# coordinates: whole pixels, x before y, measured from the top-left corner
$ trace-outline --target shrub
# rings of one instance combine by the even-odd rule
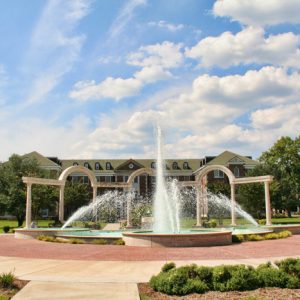
[[[213,289],[219,291],[223,292],[228,290],[227,283],[230,280],[232,271],[237,268],[237,266],[227,265],[229,266],[221,265],[223,266],[218,266],[213,269],[212,280]]]
[[[287,230],[283,231],[282,231],[278,233],[279,238],[286,238],[292,236],[292,232]]]
[[[288,258],[279,262],[275,262],[275,263],[279,268],[279,269],[288,274],[294,276],[298,277],[300,280],[300,259],[294,258]]]
[[[243,235],[232,235],[232,242],[235,243],[240,243],[244,242],[245,239]]]
[[[211,267],[200,266],[199,268],[198,266],[196,270],[197,274],[197,278],[198,278],[202,281],[207,284],[207,285],[211,290],[212,286],[212,282],[213,268]]]
[[[122,239],[118,239],[114,241],[113,244],[116,245],[125,245],[125,241]]]
[[[52,242],[56,242],[56,238],[52,236],[41,235],[36,238],[41,241]]]
[[[217,227],[217,221],[213,219],[209,221],[210,227],[213,228]]]
[[[262,237],[262,236],[254,234],[250,234],[252,235],[248,235],[247,240],[250,241],[261,241],[265,239]]]
[[[259,221],[258,219],[258,224],[261,225],[266,225],[266,220],[264,219],[260,219]]]
[[[7,272],[9,273],[4,273],[0,274],[0,287],[5,288],[11,288],[13,287],[13,283],[15,279],[15,277],[13,273],[11,272]]]
[[[173,262],[168,262],[170,263],[165,263],[162,267],[161,271],[163,272],[167,272],[172,269],[176,267],[175,263]]]
[[[76,238],[73,238],[69,239],[69,242],[72,244],[82,244],[85,242],[81,239]]]
[[[4,233],[8,233],[10,229],[10,226],[3,226],[3,231]]]
[[[278,239],[279,237],[280,236],[276,233],[268,233],[270,234],[266,234],[264,237],[265,241],[266,240]]]
[[[257,276],[260,282],[261,287],[276,287],[285,288],[290,280],[290,276],[281,270],[280,269],[276,269],[269,263],[265,264],[259,265],[256,271],[257,272]]]
[[[99,245],[106,245],[107,243],[108,242],[104,239],[94,239],[92,242],[92,244]]]

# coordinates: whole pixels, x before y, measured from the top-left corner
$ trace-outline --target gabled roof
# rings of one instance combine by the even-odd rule
[[[34,151],[27,154],[23,155],[24,158],[35,159],[36,159],[40,166],[40,167],[49,168],[61,168],[60,166],[51,160],[46,157],[45,157],[39,153],[35,151]]]
[[[140,163],[133,159],[130,159],[126,161],[118,166],[115,170],[123,170],[124,168],[125,167],[132,163],[132,164],[138,168],[144,168],[144,165],[140,164]]]
[[[242,161],[245,165],[258,165],[259,163],[258,161],[248,158],[250,157],[243,156],[229,151],[225,151],[219,155],[209,162],[207,165],[223,165],[225,166],[231,163],[229,162],[234,160],[238,161]]]

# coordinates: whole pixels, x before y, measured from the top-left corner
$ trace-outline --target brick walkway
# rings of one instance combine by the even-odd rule
[[[71,244],[64,244],[44,242],[36,240],[15,239],[13,235],[3,235],[0,235],[0,256],[30,258],[37,258],[78,260],[111,261],[143,261],[198,260],[213,260],[236,259],[261,258],[270,257],[293,256],[300,255],[300,235],[296,235],[286,239],[255,242],[248,242],[227,246],[209,247],[187,248],[156,248],[134,247],[105,245]]]

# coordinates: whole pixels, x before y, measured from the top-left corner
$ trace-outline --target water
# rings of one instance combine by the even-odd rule
[[[72,225],[73,222],[78,221],[95,221],[99,219],[104,220],[108,222],[115,222],[119,219],[125,219],[126,215],[125,210],[126,212],[127,202],[128,200],[132,201],[133,197],[133,192],[127,192],[109,191],[104,194],[96,197],[96,199],[86,206],[80,207],[65,223],[62,227],[62,229]]]
[[[163,140],[161,128],[157,126],[157,148],[156,171],[156,185],[154,199],[154,215],[153,232],[180,232],[179,211],[180,210],[179,201],[180,193],[177,185],[174,181],[167,183],[165,179],[165,163],[163,159]]]

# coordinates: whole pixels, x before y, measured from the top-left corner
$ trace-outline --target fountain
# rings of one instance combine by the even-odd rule
[[[115,191],[108,192],[103,195],[97,197],[87,206],[81,207],[69,218],[61,229],[57,228],[49,229],[36,229],[16,230],[15,237],[35,237],[42,234],[51,234],[55,236],[72,237],[77,237],[85,239],[86,241],[97,238],[102,238],[115,239],[123,237],[126,245],[131,246],[166,247],[187,247],[204,246],[227,245],[232,243],[232,234],[237,234],[235,228],[202,228],[182,230],[180,226],[180,213],[182,213],[183,207],[187,205],[187,198],[193,199],[188,205],[195,208],[197,191],[186,193],[180,189],[180,186],[176,179],[170,180],[166,180],[165,163],[163,157],[163,136],[161,128],[157,127],[156,184],[153,207],[153,226],[152,231],[147,230],[121,231],[113,232],[93,231],[81,228],[75,229],[69,227],[75,221],[94,220],[98,218],[103,209],[109,209],[116,206],[119,213],[119,218],[125,218],[128,205],[134,197],[134,192],[128,192],[122,193]],[[218,211],[230,213],[232,202],[225,196],[208,193],[203,195],[207,200],[210,207],[216,207]],[[253,233],[263,234],[269,232],[268,228],[257,228],[258,223],[238,205],[236,203],[235,208],[236,214],[248,220],[252,225],[252,227],[248,234]],[[242,231],[243,227],[238,229]]]

